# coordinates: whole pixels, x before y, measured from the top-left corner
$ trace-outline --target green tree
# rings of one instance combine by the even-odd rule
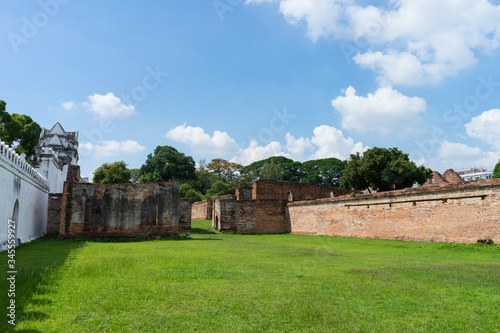
[[[235,190],[233,186],[230,185],[232,184],[225,183],[221,181],[216,181],[209,190],[207,190],[206,196],[209,197],[213,197],[225,195],[233,195],[235,194]]]
[[[499,161],[496,165],[493,172],[493,178],[500,178],[500,159]]]
[[[345,162],[335,158],[325,158],[327,159],[322,159],[307,161],[302,164],[302,170],[305,175],[303,181],[319,185],[336,187],[340,186],[340,181],[341,172],[345,169],[346,165]]]
[[[195,169],[195,162],[191,156],[187,156],[170,146],[157,146],[153,154],[149,154],[145,162],[140,168],[138,177],[140,182],[154,182],[167,181],[174,178],[179,179],[183,182],[187,182],[196,180]]]
[[[34,147],[38,142],[41,131],[41,127],[28,116],[26,115],[21,115],[16,113],[10,114],[6,111],[6,103],[0,99],[0,139],[10,146],[13,147],[18,154],[26,154],[28,163],[31,163],[30,157],[35,153]]]
[[[208,189],[210,189],[213,184],[216,180],[216,176],[207,169],[206,159],[201,159],[196,167],[195,174],[196,178],[193,182],[193,188],[203,194],[205,194]]]
[[[139,169],[137,168],[132,168],[134,169],[130,169],[131,174],[131,178],[130,179],[132,183],[139,183]]]
[[[100,166],[94,173],[93,179],[93,183],[104,184],[126,183],[130,183],[132,176],[131,170],[127,169],[127,164],[123,161],[119,161],[117,162],[109,163],[105,163]]]
[[[417,167],[415,163],[409,160],[409,155],[404,153],[396,148],[381,148],[375,147],[368,150],[361,156],[359,154],[352,154],[343,173],[340,181],[342,185],[347,188],[353,188],[357,190],[371,189],[381,191],[387,191],[411,187],[415,183],[422,185],[432,176],[432,170],[422,166]]]
[[[243,169],[242,165],[219,158],[215,158],[206,166],[206,170],[215,176],[215,180],[221,181],[236,186],[238,182],[238,179]]]
[[[283,171],[281,165],[276,163],[272,158],[270,161],[265,163],[262,168],[261,174],[261,178],[264,179],[271,179],[279,181],[283,181]]]
[[[179,194],[181,198],[191,198],[193,203],[194,202],[195,202],[203,200],[203,195],[195,190],[190,184],[186,183],[182,184],[181,183],[179,190]]]
[[[295,181],[299,182],[304,178],[304,174],[301,169],[302,163],[293,161],[292,159],[287,158],[283,156],[275,156],[259,161],[255,162],[245,167],[242,173],[247,176],[252,175],[255,177],[252,182],[260,178],[264,178],[262,175],[262,171],[265,165],[272,162],[280,166],[282,171],[282,180],[287,181]]]

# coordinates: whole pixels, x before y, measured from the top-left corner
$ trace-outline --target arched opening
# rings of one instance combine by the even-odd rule
[[[84,229],[89,232],[89,229],[93,229],[99,227],[103,225],[103,200],[96,195],[94,195],[88,199],[85,205],[85,210]]]
[[[13,211],[11,219],[14,223],[13,225],[14,229],[15,239],[15,243],[16,247],[20,242],[18,237],[19,223],[19,201],[17,198],[16,201],[14,205]],[[12,227],[9,226],[9,230],[12,230]]]
[[[220,229],[219,221],[219,217],[217,216],[215,216],[215,229],[219,231],[220,231],[221,227]]]
[[[158,217],[158,204],[156,199],[152,196],[148,196],[143,202],[141,208],[141,225],[150,226],[156,226],[159,224]]]
[[[293,202],[294,200],[293,192],[289,191],[291,192],[288,192],[288,200],[289,202]]]

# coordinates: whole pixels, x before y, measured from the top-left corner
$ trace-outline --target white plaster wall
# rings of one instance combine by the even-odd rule
[[[16,234],[21,243],[27,242],[44,235],[46,232],[47,218],[48,194],[49,189],[45,178],[41,175],[4,144],[0,142],[0,250],[4,250],[7,244],[8,236],[8,220],[13,218],[14,208],[17,200],[19,207],[19,213],[18,220],[16,224],[17,230]]]
[[[54,153],[52,149],[48,148],[43,148],[43,152],[46,152],[40,156],[39,166],[37,170],[46,178],[50,193],[63,193],[63,187],[67,172],[67,165],[60,167],[59,161],[57,157]]]

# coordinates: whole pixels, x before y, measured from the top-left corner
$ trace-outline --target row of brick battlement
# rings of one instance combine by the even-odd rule
[[[35,181],[41,185],[46,188],[47,186],[47,181],[45,177],[44,177],[23,158],[14,151],[10,146],[3,142],[0,142],[0,158],[17,170],[22,173],[28,176]]]
[[[491,187],[496,187],[500,188],[500,178],[498,179],[481,180],[449,184],[450,183],[446,183],[434,185],[429,185],[392,191],[378,192],[367,194],[358,194],[353,197],[346,195],[333,198],[326,198],[322,199],[298,201],[289,203],[288,205],[304,205],[317,203],[318,204],[325,202],[346,201],[354,201],[371,200],[387,198],[387,199],[396,198],[402,196],[407,196],[429,194],[441,194],[463,192]]]

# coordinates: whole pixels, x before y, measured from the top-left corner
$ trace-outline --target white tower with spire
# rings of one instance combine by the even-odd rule
[[[56,123],[50,130],[42,128],[38,144],[35,147],[35,153],[32,159],[35,168],[46,178],[50,189],[50,193],[62,193],[65,179],[66,180],[68,165],[73,164],[77,164],[78,160],[78,131],[72,132],[66,132],[60,123]]]

